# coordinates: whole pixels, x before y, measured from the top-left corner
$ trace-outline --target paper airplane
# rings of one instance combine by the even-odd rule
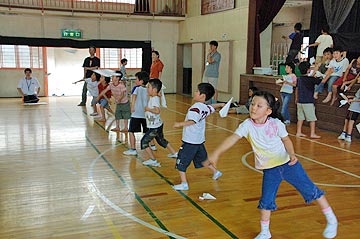
[[[215,200],[216,198],[212,195],[209,193],[203,193],[202,196],[199,196],[200,201],[201,200],[206,200],[204,199],[211,200]]]
[[[348,98],[346,97],[347,96],[342,93],[339,94],[344,100],[348,101]]]
[[[349,87],[345,85],[344,90],[344,92],[346,92],[348,88]]]
[[[231,103],[233,99],[233,97],[231,97],[231,98],[219,112],[220,116],[222,117],[226,117],[228,114],[228,112],[230,108]]]
[[[284,82],[283,81],[282,79],[277,79],[276,82],[276,84],[280,84]]]
[[[339,107],[341,107],[349,102],[346,100],[340,100],[340,104]]]
[[[356,126],[357,129],[360,134],[360,124],[359,122]]]
[[[108,69],[97,69],[92,71],[95,72],[106,77],[117,76],[121,76],[121,74],[120,73],[116,73],[116,71]]]

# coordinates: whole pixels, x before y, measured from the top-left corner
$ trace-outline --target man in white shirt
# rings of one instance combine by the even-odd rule
[[[33,71],[29,68],[24,69],[25,77],[19,81],[19,83],[17,89],[19,93],[23,96],[23,99],[24,103],[37,103],[39,100],[38,95],[40,91],[40,85],[37,79],[31,76],[32,72]]]

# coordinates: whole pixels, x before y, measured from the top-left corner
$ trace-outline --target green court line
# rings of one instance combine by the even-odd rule
[[[205,210],[193,200],[181,191],[176,191],[189,202],[196,208],[204,215],[208,218],[221,229],[225,232],[233,239],[238,239],[238,237],[228,229],[212,216]],[[148,167],[162,179],[166,182],[171,186],[175,185],[171,182],[159,172],[154,168],[150,166],[146,166]],[[96,125],[97,125],[101,128],[106,132],[109,132],[105,130],[105,129],[102,125],[95,121]],[[142,162],[143,161],[142,158],[141,158],[137,156],[136,158],[140,161]],[[84,111],[82,112],[85,114],[86,114]],[[124,147],[126,147],[125,144]]]

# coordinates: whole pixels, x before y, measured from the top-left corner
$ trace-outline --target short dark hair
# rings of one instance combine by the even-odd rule
[[[93,75],[94,73],[96,77],[96,81],[99,81],[101,76],[99,73],[93,72]]]
[[[254,87],[249,87],[249,90],[252,90],[254,94],[257,90],[258,92],[258,88],[253,86]]]
[[[199,85],[198,83],[198,87],[197,85],[200,94],[205,94],[206,98],[205,96],[205,101],[207,101],[211,99],[214,95],[215,94],[215,90],[213,86],[209,83],[200,83]]]
[[[122,64],[128,61],[126,58],[122,58],[124,59],[121,59],[121,64]]]
[[[322,31],[329,34],[329,26],[328,25],[324,25],[322,28]]]
[[[213,45],[217,47],[218,47],[218,42],[214,40],[210,41],[211,42],[208,44]]]
[[[149,79],[149,74],[145,71],[140,71],[136,73],[135,76],[140,80],[138,81],[143,81],[142,85],[146,85],[148,83]]]
[[[123,77],[123,73],[121,71],[118,70],[114,72],[121,75],[117,75],[115,76],[120,78],[118,79],[122,79]]]
[[[339,46],[337,46],[333,48],[333,52],[338,51],[338,52],[342,52],[344,50]]]
[[[94,46],[89,46],[89,49],[92,48],[96,51],[96,47]]]
[[[295,64],[292,62],[287,62],[285,65],[290,67],[292,69],[292,73],[295,73]]]
[[[297,23],[294,25],[294,29],[300,31],[301,31],[302,27],[302,24],[301,23]]]
[[[323,54],[327,52],[330,52],[332,55],[333,51],[333,48],[328,47],[324,49]]]
[[[150,79],[148,83],[155,89],[158,91],[156,92],[160,92],[160,91],[162,87],[162,83],[159,79],[155,78],[151,79]]]
[[[28,70],[31,74],[32,72],[31,68],[25,68],[24,71],[25,74]]]
[[[108,85],[110,82],[111,78],[109,77],[105,77],[105,81]]]
[[[299,70],[302,75],[303,73],[303,75],[307,73],[308,69],[310,69],[310,65],[311,66],[309,62],[308,61],[304,61],[300,63],[298,67],[299,67]]]
[[[154,50],[151,52],[155,54],[159,57],[160,57],[159,52],[155,50]]]

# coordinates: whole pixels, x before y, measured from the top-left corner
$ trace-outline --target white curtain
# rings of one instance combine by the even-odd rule
[[[339,28],[343,23],[347,17],[351,10],[355,2],[355,0],[323,0],[323,4],[325,13],[330,30],[331,33],[336,33]]]

